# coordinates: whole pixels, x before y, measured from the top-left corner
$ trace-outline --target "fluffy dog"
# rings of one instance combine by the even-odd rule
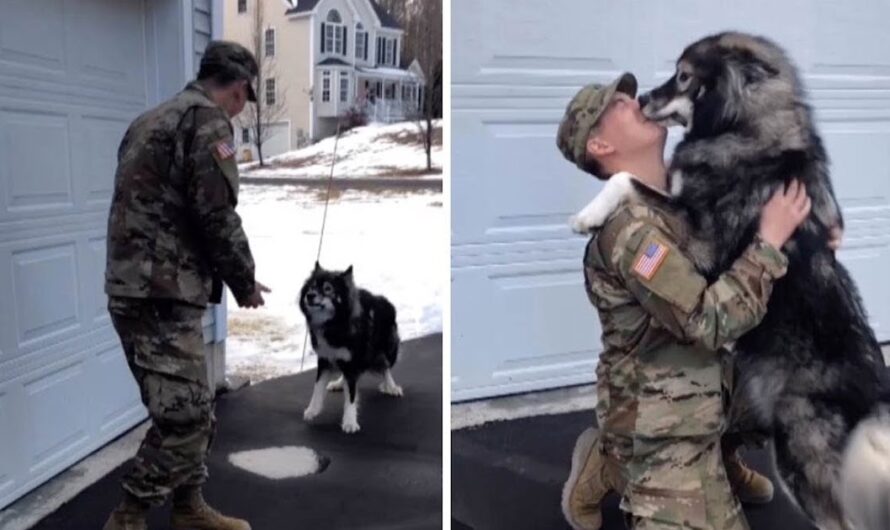
[[[402,388],[393,381],[391,370],[397,361],[400,341],[397,328],[395,308],[387,299],[356,287],[354,283],[352,266],[343,272],[325,270],[316,262],[314,271],[301,288],[299,306],[306,319],[313,348],[318,357],[316,380],[310,402],[304,412],[304,419],[311,421],[322,411],[326,390],[344,390],[344,407],[341,427],[344,432],[353,433],[361,430],[357,418],[357,381],[362,374],[369,371],[381,374],[384,379],[379,388],[382,393],[394,396],[403,396]],[[327,384],[336,371],[342,375],[337,381]]]
[[[788,275],[776,282],[764,321],[736,342],[737,381],[729,423],[739,429],[773,436],[774,460],[782,486],[801,509],[821,530],[843,530],[853,528],[876,530],[889,528],[886,513],[890,491],[890,424],[887,420],[888,399],[884,361],[852,278],[829,248],[830,229],[843,223],[829,178],[826,155],[796,70],[782,49],[767,39],[729,31],[701,39],[686,48],[677,62],[675,74],[666,83],[639,98],[643,113],[652,120],[685,126],[686,135],[677,147],[669,169],[670,198],[625,177],[609,181],[601,194],[572,221],[577,231],[601,225],[623,198],[632,192],[686,217],[690,241],[684,250],[710,282],[728,268],[753,239],[763,205],[791,176],[802,180],[813,203],[811,214],[784,248],[789,258]],[[880,476],[862,476],[861,469],[871,469]]]

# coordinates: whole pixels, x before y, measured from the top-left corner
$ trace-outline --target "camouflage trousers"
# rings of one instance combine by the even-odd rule
[[[213,409],[213,396],[208,385],[203,349],[202,309],[185,303],[169,300],[110,297],[109,309],[114,327],[120,338],[127,361],[140,390],[142,400],[150,415],[151,425],[133,461],[132,467],[122,480],[124,490],[150,505],[161,505],[174,489],[183,486],[199,486],[207,480],[206,456],[209,450],[215,428]]]
[[[719,436],[653,439],[634,439],[634,456],[628,466],[629,481],[624,497],[632,503],[634,510],[630,517],[633,530],[749,530],[740,504],[731,489],[724,467]]]

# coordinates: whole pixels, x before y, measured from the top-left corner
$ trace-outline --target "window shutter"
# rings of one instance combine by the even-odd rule
[[[325,53],[325,24],[323,21],[321,24],[321,53]]]
[[[363,36],[364,40],[364,54],[363,59],[367,61],[368,55],[368,34],[366,31]]]
[[[398,60],[397,58],[398,54],[399,39],[394,39],[393,44],[393,66],[397,66]]]
[[[347,42],[348,43],[347,39],[348,33],[346,26],[342,26],[343,34],[343,55],[347,55],[348,46]]]

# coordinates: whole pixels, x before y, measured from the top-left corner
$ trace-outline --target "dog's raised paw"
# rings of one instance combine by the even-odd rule
[[[402,397],[404,394],[402,387],[396,384],[389,384],[385,381],[379,384],[378,389],[383,394],[396,397]]]

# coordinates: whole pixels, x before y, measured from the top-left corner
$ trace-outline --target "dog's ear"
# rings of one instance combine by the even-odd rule
[[[780,72],[765,62],[753,58],[752,60],[744,62],[741,69],[746,84],[758,83],[775,76]]]
[[[351,280],[353,276],[353,266],[351,265],[340,275],[343,277]]]
[[[313,273],[317,273],[321,271],[322,269],[318,261],[316,259],[313,271]]]

